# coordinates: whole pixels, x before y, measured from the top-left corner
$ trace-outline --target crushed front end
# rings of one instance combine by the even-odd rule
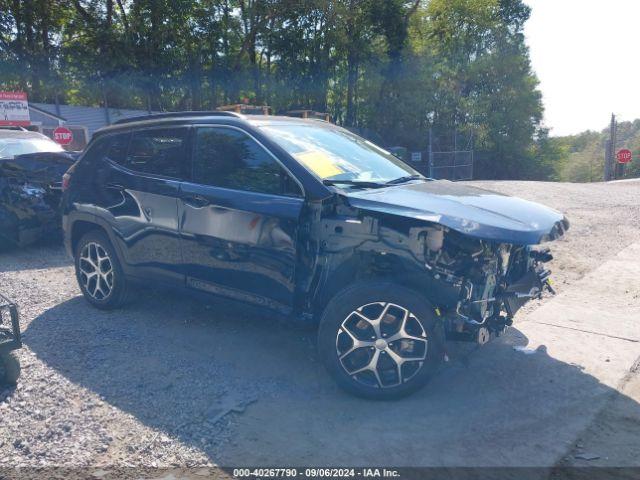
[[[0,247],[26,246],[44,238],[60,238],[60,215],[59,208],[61,196],[61,180],[64,173],[74,161],[72,156],[66,153],[47,152],[43,153],[20,155],[13,158],[0,160]]]
[[[447,284],[458,292],[458,299],[454,307],[439,310],[445,321],[445,329],[449,340],[473,341],[482,344],[499,335],[512,324],[514,315],[529,300],[541,297],[544,291],[554,292],[550,282],[550,270],[544,265],[553,259],[548,248],[500,243],[477,239],[443,227],[436,226],[427,230],[425,250],[425,266],[436,280]]]

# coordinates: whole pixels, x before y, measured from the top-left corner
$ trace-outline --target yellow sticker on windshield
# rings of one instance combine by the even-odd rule
[[[306,151],[294,155],[297,160],[298,160],[310,169],[321,178],[325,179],[345,172],[343,169],[336,165],[334,160],[327,154],[321,151]]]

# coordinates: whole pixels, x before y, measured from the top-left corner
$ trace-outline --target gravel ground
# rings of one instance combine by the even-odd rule
[[[19,353],[23,371],[18,387],[0,391],[0,467],[77,466],[107,467],[111,466],[188,467],[212,465],[226,447],[247,440],[233,437],[234,422],[255,402],[285,396],[303,401],[332,386],[316,359],[314,333],[221,302],[211,306],[165,293],[143,291],[133,306],[118,312],[100,312],[88,306],[79,295],[71,263],[60,246],[41,246],[0,254],[0,290],[19,305],[25,346]],[[477,185],[546,204],[564,212],[572,222],[568,236],[552,245],[555,258],[551,264],[560,292],[640,236],[640,183],[632,182],[601,184],[572,184],[521,182],[473,182]],[[291,377],[314,374],[304,390],[297,389]],[[256,355],[267,347],[275,353],[265,358]],[[320,446],[329,439],[317,439]]]
[[[250,371],[237,382],[229,370],[235,360],[225,361],[227,349],[238,350],[242,335],[240,328],[248,330],[247,343],[270,337],[274,339],[285,326],[276,319],[265,319],[250,311],[235,313],[230,305],[221,303],[211,306],[163,292],[141,291],[140,298],[126,309],[115,312],[104,312],[93,309],[79,295],[72,267],[61,247],[50,246],[2,254],[0,258],[0,283],[5,294],[19,305],[25,347],[19,353],[23,372],[17,388],[0,392],[0,466],[146,466],[157,467],[210,465],[219,447],[229,441],[229,422],[256,399],[282,391],[277,378],[253,378]],[[294,342],[312,353],[314,341],[310,332],[294,330]],[[251,370],[251,352],[244,352],[247,369]]]

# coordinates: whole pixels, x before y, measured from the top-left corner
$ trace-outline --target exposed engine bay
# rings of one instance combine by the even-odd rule
[[[501,230],[499,239],[490,225],[468,222],[464,225],[471,231],[467,233],[440,223],[442,216],[426,215],[419,211],[405,209],[396,213],[393,208],[370,203],[362,206],[367,208],[354,208],[351,199],[324,212],[322,223],[315,234],[320,237],[326,259],[325,276],[330,279],[337,270],[343,272],[351,259],[352,265],[344,277],[359,280],[374,278],[391,279],[417,291],[423,292],[443,321],[447,340],[476,342],[482,344],[499,335],[512,323],[515,315],[528,301],[541,297],[545,291],[554,293],[550,280],[550,270],[544,265],[554,257],[542,243],[560,238],[569,227],[569,222],[560,214],[554,216],[547,229],[541,227],[534,235],[524,236],[519,231]],[[473,197],[474,201],[480,203],[479,197]]]
[[[435,278],[450,284],[460,291],[459,298],[454,309],[445,314],[448,337],[453,340],[471,340],[483,344],[492,337],[500,335],[512,322],[515,314],[528,300],[541,297],[544,290],[555,293],[550,283],[550,271],[543,265],[553,258],[548,249],[479,240],[442,227],[435,227],[427,230],[425,264]]]

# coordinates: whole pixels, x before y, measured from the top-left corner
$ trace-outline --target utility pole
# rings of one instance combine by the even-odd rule
[[[617,154],[617,149],[616,145],[617,141],[617,130],[616,132],[616,136],[613,150],[614,160],[614,176],[617,180],[624,177],[625,169],[625,164],[618,161]],[[617,123],[616,126],[617,128]]]
[[[433,166],[433,154],[432,141],[433,143],[432,127],[429,128],[428,149],[428,156],[429,172],[429,176],[430,178],[434,178]]]
[[[605,148],[604,177],[604,181],[609,181],[615,179],[616,169],[614,161],[616,144],[616,125],[615,114],[612,114],[611,120],[610,131],[610,138],[606,141]]]
[[[107,93],[103,82],[101,82],[101,88],[103,100],[103,106],[105,118],[107,125],[111,125],[111,119],[108,102]]]

